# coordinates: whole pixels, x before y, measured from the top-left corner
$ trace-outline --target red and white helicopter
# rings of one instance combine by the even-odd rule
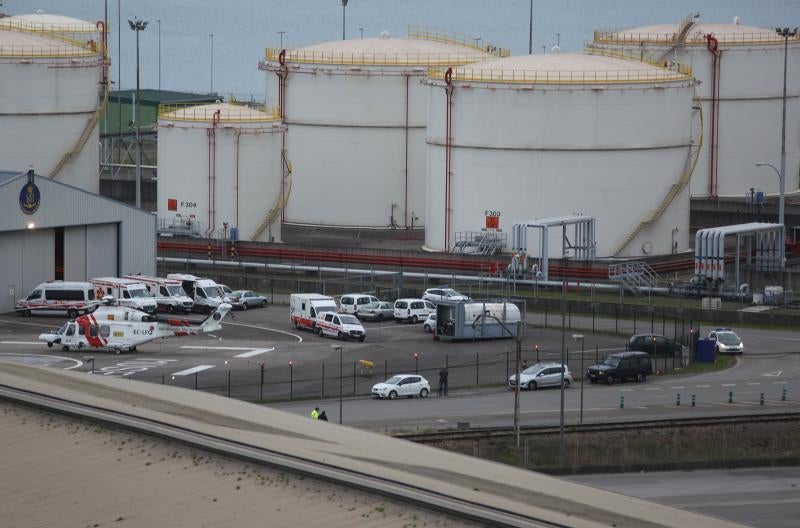
[[[92,312],[65,323],[58,331],[41,334],[38,339],[47,343],[47,346],[60,345],[65,352],[72,349],[97,348],[112,350],[118,354],[124,351],[135,351],[138,346],[160,338],[177,337],[217,331],[222,328],[221,322],[231,309],[231,304],[223,303],[199,324],[193,324],[187,320],[170,318],[165,320],[158,319],[154,316],[132,308],[104,305]]]

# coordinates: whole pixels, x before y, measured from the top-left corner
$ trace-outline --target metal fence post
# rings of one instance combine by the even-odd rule
[[[231,395],[231,371],[229,368],[227,375],[228,379],[227,390],[227,395],[230,399]]]
[[[385,359],[384,364],[384,380],[388,379],[388,360]]]
[[[544,299],[545,317],[544,322],[544,326],[546,330],[548,327],[548,304],[547,299]]]
[[[324,400],[325,394],[325,365],[323,362],[322,367],[322,373],[321,394],[321,398],[323,398]]]
[[[619,306],[615,304],[615,333],[619,334]]]
[[[479,353],[476,353],[476,386],[479,386]]]
[[[506,350],[506,379],[510,378],[509,377],[509,352],[510,351]]]
[[[353,396],[357,395],[356,394],[356,367],[357,363],[355,360],[353,363]]]
[[[263,396],[264,376],[264,366],[265,368],[264,362],[260,363],[260,396],[259,401],[263,400]]]
[[[293,362],[289,360],[290,378],[290,400],[294,399],[293,398]]]
[[[195,372],[195,390],[198,390],[198,372]]]

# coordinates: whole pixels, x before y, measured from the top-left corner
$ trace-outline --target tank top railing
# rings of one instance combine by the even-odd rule
[[[456,68],[452,70],[451,80],[457,81],[512,83],[557,84],[596,84],[666,82],[671,81],[687,81],[691,79],[680,72],[667,69],[625,70],[573,71],[512,70]],[[443,68],[429,68],[428,78],[440,80],[444,79],[447,70]]]

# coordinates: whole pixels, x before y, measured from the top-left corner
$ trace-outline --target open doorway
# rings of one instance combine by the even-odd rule
[[[55,280],[64,280],[64,227],[59,227],[54,229],[54,243],[55,247],[54,256],[54,276]]]

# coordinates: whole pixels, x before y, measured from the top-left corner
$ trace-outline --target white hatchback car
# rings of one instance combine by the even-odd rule
[[[425,300],[430,301],[435,303],[441,301],[467,301],[471,299],[469,297],[449,287],[439,287],[435,288],[430,288],[425,291],[422,297]]]
[[[435,305],[431,302],[420,299],[397,299],[394,304],[394,317],[396,322],[408,322],[415,323],[426,320],[431,313],[435,313],[436,309]]]
[[[372,389],[372,397],[394,399],[400,396],[404,396],[411,397],[418,396],[422,398],[426,398],[430,392],[430,384],[424,377],[414,374],[400,374],[392,377],[384,382],[374,385]]]
[[[541,387],[552,386],[559,387],[561,376],[561,363],[538,363],[527,368],[521,372],[520,379],[521,377],[520,389],[527,389],[534,390]],[[565,388],[570,386],[573,380],[572,375],[566,365],[564,367],[564,382]],[[516,383],[516,375],[511,375],[508,380],[509,387],[515,387]]]
[[[733,331],[729,328],[717,328],[709,333],[708,338],[716,342],[715,347],[717,353],[743,354],[743,344],[741,338]]]
[[[433,332],[436,327],[436,317],[437,319],[436,313],[431,313],[428,317],[423,323],[423,327],[426,332]]]
[[[359,310],[363,309],[365,305],[375,302],[379,302],[381,301],[374,296],[366,294],[347,294],[340,297],[339,308],[339,312],[349,314],[358,315]]]

